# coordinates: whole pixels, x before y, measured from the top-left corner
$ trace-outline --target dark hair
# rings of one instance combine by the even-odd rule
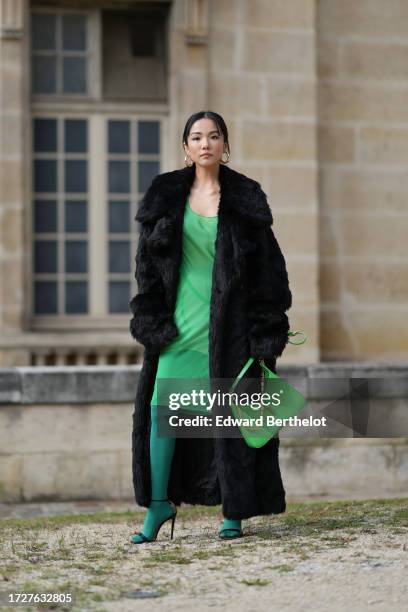
[[[182,144],[187,144],[188,136],[193,125],[196,121],[203,118],[207,118],[213,120],[217,126],[218,129],[223,135],[225,143],[228,144],[229,149],[228,135],[228,131],[224,119],[218,114],[214,112],[210,111],[199,111],[199,112],[192,114],[188,119],[184,128],[182,139]]]

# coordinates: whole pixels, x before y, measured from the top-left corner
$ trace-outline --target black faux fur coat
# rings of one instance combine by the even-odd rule
[[[285,261],[272,229],[272,213],[259,183],[224,165],[219,166],[220,197],[210,311],[209,334],[209,370],[211,378],[236,377],[250,356],[263,356],[267,365],[276,372],[276,358],[281,355],[288,341],[289,320],[285,313],[291,306],[292,301]],[[186,200],[195,176],[195,166],[157,175],[141,202],[137,216],[140,232],[136,260],[136,276],[139,291],[130,304],[133,315],[130,324],[131,335],[145,347],[144,358],[137,389],[133,419],[132,451],[133,482],[137,504],[148,507],[151,499],[149,446],[150,442],[150,403],[154,387],[160,350],[179,334],[174,319],[182,250],[183,220]],[[178,505],[182,503],[212,505],[222,504],[223,515],[232,519],[242,519],[257,515],[285,512],[286,505],[278,458],[279,438],[273,438],[259,450],[248,447],[242,438],[217,438],[177,438],[168,487],[168,498]],[[258,363],[251,367],[251,378],[260,374]]]

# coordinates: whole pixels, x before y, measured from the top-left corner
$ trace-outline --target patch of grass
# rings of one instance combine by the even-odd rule
[[[327,544],[329,548],[344,548],[347,544],[347,542],[343,541],[340,539],[333,538],[330,542],[328,540]]]
[[[283,552],[295,553],[295,554],[303,552],[306,550],[309,552],[313,552],[314,550],[318,550],[319,547],[315,540],[303,539],[295,538],[297,539],[292,539],[286,538],[282,547]]]
[[[101,602],[105,600],[106,598],[105,596],[99,593],[96,593],[92,595],[91,599],[96,602]]]
[[[0,565],[0,574],[4,576],[8,577],[17,572],[20,568],[19,564],[13,563],[8,563]]]
[[[296,555],[299,560],[306,560],[310,558],[314,552],[320,548],[316,546],[311,546],[307,544],[298,542],[292,542],[282,548],[282,552]]]
[[[63,582],[58,584],[58,588],[62,591],[64,590],[68,590],[73,588],[73,586],[72,582],[68,580],[68,581]]]
[[[92,551],[85,551],[84,556],[84,557],[87,561],[91,561],[105,560],[106,558],[106,553],[102,552],[98,552],[94,550],[90,550]]]
[[[39,577],[44,580],[57,579],[61,576],[60,572],[47,568],[45,572]]]
[[[98,576],[102,576],[108,574],[110,574],[113,570],[113,565],[111,564],[107,564],[106,566],[100,567],[94,567],[90,568],[90,573],[91,571],[92,575]]]
[[[270,583],[270,580],[257,578],[259,579],[248,579],[240,580],[239,582],[246,585],[251,586],[265,586]]]
[[[105,554],[105,560],[107,557],[111,563],[112,560],[113,561],[124,560],[122,559],[126,558],[127,551],[123,550],[120,549],[112,554],[109,554],[109,558]]]
[[[27,543],[27,549],[28,549],[33,553],[37,552],[41,552],[48,548],[48,542],[41,542],[34,540],[30,543]]]
[[[64,525],[85,524],[112,524],[125,523],[132,526],[144,519],[145,511],[141,510],[136,511],[116,512],[103,512],[59,515],[47,517],[17,518],[0,519],[0,534],[3,529],[13,528],[14,532],[20,528],[33,530],[46,529],[50,531],[56,531]],[[221,506],[208,506],[197,505],[193,506],[184,506],[178,507],[178,512],[177,516],[178,520],[188,520],[201,519],[205,517],[221,516]]]
[[[212,552],[211,552],[207,550],[202,550],[193,554],[193,559],[200,559],[204,560],[209,558],[212,557]]]
[[[80,562],[75,562],[67,564],[64,566],[69,569],[71,568],[74,569],[84,570],[88,570],[90,569],[89,564],[84,563]]]
[[[32,581],[27,580],[23,582],[22,587],[22,591],[27,592],[38,592],[34,589],[36,588],[36,583]]]
[[[405,507],[402,507],[396,510],[395,510],[393,518],[395,522],[400,522],[404,525],[408,527],[408,500],[406,500],[406,504]]]
[[[395,528],[391,527],[391,533],[394,534],[398,535],[399,534],[405,534],[407,533],[407,529]]]
[[[147,579],[142,580],[138,583],[138,587],[142,587],[144,591],[145,590],[149,590],[163,594],[169,592],[174,592],[180,588],[181,584],[180,578],[175,578],[168,582],[161,580],[156,578],[151,580]]]
[[[70,561],[75,559],[75,556],[74,551],[72,551],[68,549],[62,549],[64,550],[59,550],[47,556],[47,561]]]
[[[272,539],[281,536],[294,536],[320,539],[325,532],[332,532],[336,530],[347,530],[352,533],[363,533],[367,530],[374,530],[379,527],[393,526],[394,527],[403,526],[408,512],[408,498],[391,499],[323,502],[289,504],[286,514],[279,517],[279,522],[272,531],[256,533],[257,537],[264,539]],[[269,518],[263,518],[258,525],[262,526],[269,523]],[[281,532],[278,536],[277,528]]]
[[[235,556],[236,552],[235,554],[233,547],[229,546],[228,547],[224,546],[220,546],[220,547],[214,550],[212,554],[214,556],[228,557]]]
[[[157,553],[151,555],[149,559],[149,563],[168,563],[166,562],[181,564],[187,564],[191,563],[191,558],[186,557],[179,553],[169,552],[163,552]]]
[[[99,578],[99,579],[94,578],[96,579],[91,579],[89,582],[90,585],[98,586],[102,586],[105,587],[106,585],[106,581],[107,580]]]
[[[269,566],[270,569],[276,570],[280,572],[289,572],[294,570],[295,568],[292,566],[288,564],[277,564],[279,565]]]
[[[282,535],[277,535],[275,530],[267,529],[269,530],[261,530],[253,534],[257,539],[268,540],[278,540],[282,538]]]
[[[289,528],[297,527],[308,528],[312,531],[315,524],[326,530],[359,526],[363,526],[369,520],[375,521],[380,519],[389,524],[408,526],[408,498],[394,498],[390,499],[351,500],[292,503],[288,504],[286,512],[278,518]],[[32,531],[42,529],[50,531],[56,531],[65,525],[84,524],[115,524],[124,523],[133,525],[141,520],[144,516],[144,511],[128,512],[105,512],[65,515],[46,517],[0,519],[0,534],[12,528],[14,535],[19,534],[23,537],[26,530]],[[207,506],[198,505],[178,507],[178,519],[189,521],[206,517],[210,518],[221,515],[221,506]],[[268,523],[271,517],[267,516],[263,520]]]
[[[105,512],[61,515],[46,517],[20,518],[0,519],[0,532],[4,529],[12,527],[15,530],[20,528],[34,530],[45,529],[49,531],[56,531],[66,525],[98,523],[96,524],[109,524],[126,523],[128,520],[133,522],[141,519],[144,515],[144,511],[128,512]]]

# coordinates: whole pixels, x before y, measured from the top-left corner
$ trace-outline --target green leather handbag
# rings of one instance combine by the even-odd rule
[[[233,416],[247,445],[253,448],[259,448],[265,445],[271,438],[275,437],[284,425],[280,424],[280,420],[297,415],[303,408],[306,402],[305,397],[291,385],[271,371],[265,364],[263,358],[259,358],[261,369],[261,394],[267,394],[265,398],[266,402],[259,406],[258,400],[256,407],[254,402],[242,405],[231,402],[230,407]],[[256,358],[250,357],[234,381],[229,391],[233,394],[249,368],[254,362]],[[293,337],[303,333],[304,339],[299,342],[288,342],[297,345],[303,344],[307,339],[306,333],[299,331],[293,332],[289,330],[288,335]],[[278,419],[277,424],[274,423]]]

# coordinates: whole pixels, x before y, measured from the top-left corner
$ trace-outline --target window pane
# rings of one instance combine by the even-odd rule
[[[109,161],[109,175],[108,179],[109,191],[111,193],[130,193],[130,166],[129,162],[123,161]]]
[[[34,160],[34,188],[35,192],[57,192],[57,165],[55,160]]]
[[[34,289],[34,310],[36,314],[57,314],[57,281],[36,281]]]
[[[124,281],[111,281],[109,284],[109,313],[129,313],[130,291],[130,282]]]
[[[45,241],[36,240],[34,246],[34,269],[35,273],[57,273],[57,243],[55,240]]]
[[[85,281],[68,281],[65,285],[65,310],[67,314],[86,314],[88,310],[88,283]]]
[[[78,50],[76,51],[86,50],[86,17],[81,15],[64,15],[62,18],[62,26],[63,48],[65,50]]]
[[[86,93],[87,86],[86,79],[86,59],[81,57],[63,57],[63,93]]]
[[[75,200],[67,200],[65,203],[65,230],[67,233],[74,232],[87,232],[87,202],[82,200],[81,201]]]
[[[130,35],[130,40],[132,55],[136,57],[141,57],[154,58],[156,54],[156,34],[157,26],[154,19],[147,20],[147,19],[139,20],[134,19],[131,24]]]
[[[34,231],[38,233],[41,232],[57,232],[57,204],[55,200],[34,200]]]
[[[79,192],[83,193],[87,192],[87,162],[79,160],[65,160],[65,193],[73,192],[77,193]]]
[[[56,48],[56,15],[44,14],[32,13],[32,47],[36,50],[51,50]]]
[[[56,57],[46,57],[34,56],[32,63],[32,92],[38,94],[52,94],[56,93]]]
[[[138,123],[138,152],[143,153],[152,154],[159,153],[159,149],[160,145],[159,140],[159,123],[155,121],[142,121]]]
[[[66,241],[65,246],[65,271],[68,273],[87,273],[87,241]]]
[[[152,180],[159,172],[159,162],[151,161],[153,162],[143,161],[138,162],[139,176],[139,184],[138,189],[140,193],[146,192]]]
[[[109,272],[114,273],[126,273],[130,272],[130,242],[126,241],[109,241]]]
[[[130,230],[130,203],[121,201],[109,201],[109,233],[117,233],[121,232],[128,233]]]
[[[35,152],[57,152],[57,123],[56,119],[34,119],[34,148]]]
[[[65,120],[64,124],[65,146],[65,152],[87,152],[87,124],[86,120]]]
[[[108,153],[130,153],[130,121],[109,121],[108,126]]]

